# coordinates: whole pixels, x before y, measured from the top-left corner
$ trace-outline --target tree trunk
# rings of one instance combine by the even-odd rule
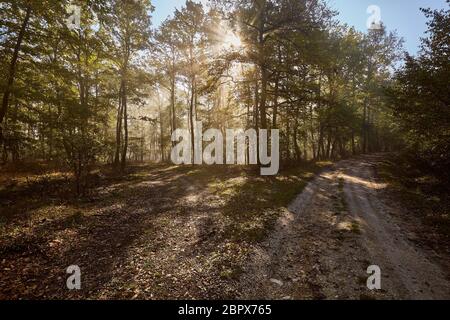
[[[332,136],[331,129],[329,129],[328,134],[327,142],[326,157],[328,159],[330,159],[331,155],[332,140]]]
[[[30,4],[27,8],[26,14],[21,26],[21,28],[17,39],[12,58],[10,65],[7,83],[5,89],[3,96],[2,105],[0,111],[0,147],[3,143],[3,131],[2,126],[8,109],[9,103],[9,99],[14,82],[18,57],[19,53],[26,30],[30,19],[31,13],[31,7]]]
[[[294,131],[293,133],[294,149],[296,158],[296,162],[299,162],[301,159],[301,151],[298,142],[298,116],[296,116],[295,123]]]
[[[355,133],[353,129],[352,130],[352,155],[355,156],[356,154],[355,139]]]
[[[191,93],[189,111],[189,117],[191,133],[191,148],[192,160],[194,159],[195,155],[195,134],[194,117],[194,113],[195,93],[195,77],[191,82]]]
[[[265,52],[265,38],[264,40],[266,17],[266,2],[267,1],[263,0],[261,4],[260,11],[258,31],[258,47],[259,60],[259,64],[261,75],[261,93],[259,110],[261,122],[261,129],[267,129],[267,114],[266,112],[267,94],[268,72],[267,71]]]
[[[290,145],[290,128],[289,121],[290,120],[286,121],[286,160],[289,162],[291,158]],[[289,118],[289,113],[287,116],[288,120]]]
[[[267,114],[266,110],[267,96],[267,88],[268,78],[267,71],[265,66],[262,66],[261,75],[261,98],[259,110],[260,114],[261,122],[261,129],[267,129]]]
[[[124,171],[126,166],[126,160],[128,148],[128,122],[127,101],[127,90],[125,81],[123,82],[122,99],[123,116],[124,134],[124,140],[122,152],[121,166],[121,170]]]
[[[253,114],[254,120],[254,129],[256,130],[257,134],[257,143],[256,145],[257,153],[258,155],[260,150],[259,147],[259,105],[260,101],[259,88],[259,82],[260,81],[256,80],[255,87],[255,103],[253,108],[254,112]],[[257,162],[259,165],[260,161],[259,157],[257,157],[257,158]]]
[[[364,103],[363,117],[362,134],[362,151],[364,154],[367,153],[367,97],[366,100]]]
[[[278,106],[279,87],[279,75],[277,75],[277,77],[275,81],[275,91],[274,98],[273,117],[273,128],[276,129],[277,127]]]
[[[277,72],[275,82],[274,104],[273,111],[273,128],[276,129],[277,127],[278,107],[279,88],[280,76],[280,72]],[[282,64],[282,58],[281,47],[282,46],[278,45],[278,63]]]
[[[164,146],[164,137],[163,124],[161,107],[161,103],[159,95],[158,96],[158,107],[160,122],[160,143],[161,161],[163,162],[165,161]]]
[[[177,129],[176,126],[176,122],[175,103],[175,92],[176,88],[175,79],[175,72],[176,71],[172,70],[171,79],[171,99],[170,97],[171,103],[171,135]],[[175,142],[172,142],[172,146],[175,146]],[[174,62],[172,67],[174,68]]]
[[[123,82],[121,82],[121,84],[119,92],[119,104],[117,117],[116,130],[116,149],[114,163],[114,164],[117,170],[118,169],[120,164],[121,139],[122,133],[122,119],[123,111],[122,102],[122,98]]]

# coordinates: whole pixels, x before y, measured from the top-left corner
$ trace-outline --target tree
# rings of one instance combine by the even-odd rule
[[[177,31],[176,20],[172,19],[167,19],[161,26],[155,36],[155,50],[153,53],[152,61],[155,68],[160,75],[159,82],[165,89],[169,91],[170,99],[170,125],[171,135],[177,128],[176,96],[177,94],[177,78],[180,72],[180,67],[181,53],[179,49],[181,46],[181,40]]]
[[[14,82],[16,70],[16,66],[23,39],[25,35],[27,29],[31,14],[32,7],[29,3],[25,8],[25,15],[21,24],[20,31],[19,31],[11,60],[8,74],[7,81],[3,94],[2,104],[0,110],[0,148],[3,140],[3,130],[2,128],[4,119],[9,106],[9,99]]]
[[[430,19],[428,23],[428,37],[422,40],[422,46],[421,51],[417,57],[406,55],[405,60],[405,66],[396,73],[396,81],[388,91],[390,96],[396,121],[400,124],[406,143],[414,153],[440,172],[448,172],[447,168],[450,164],[450,109],[450,97],[448,85],[448,81],[450,74],[449,50],[450,18],[450,10],[437,10],[423,9],[424,14]]]
[[[125,169],[128,146],[128,107],[129,97],[136,84],[132,82],[133,74],[138,72],[139,66],[138,60],[140,55],[150,48],[151,24],[151,16],[148,14],[154,10],[150,0],[138,1],[128,0],[124,1],[120,0],[116,0],[111,2],[108,13],[105,17],[105,25],[110,35],[110,47],[111,53],[110,58],[114,63],[120,76],[119,85],[119,103],[117,115],[116,134],[116,142],[115,165],[123,170]]]
[[[191,134],[191,138],[192,152],[194,152],[195,138],[195,129],[197,118],[197,111],[200,89],[201,76],[205,71],[205,62],[206,28],[206,16],[201,4],[188,0],[185,5],[181,10],[176,10],[174,16],[174,21],[179,39],[178,44],[178,48],[182,54],[183,64],[182,72],[185,77],[189,91],[189,126]]]

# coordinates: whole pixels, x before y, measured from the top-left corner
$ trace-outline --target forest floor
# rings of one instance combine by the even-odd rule
[[[133,167],[126,176],[115,176],[99,172],[96,186],[85,199],[77,199],[67,192],[71,179],[60,173],[2,177],[0,189],[0,299],[300,299],[333,299],[450,298],[450,254],[448,238],[430,224],[424,223],[421,216],[411,213],[392,189],[387,175],[389,167],[384,155],[371,155],[333,164],[309,164],[284,170],[277,177],[261,177],[255,168],[150,166]],[[373,292],[366,287],[368,265],[379,265],[382,272],[382,290]],[[82,290],[69,291],[66,286],[67,268],[72,264],[81,268]]]

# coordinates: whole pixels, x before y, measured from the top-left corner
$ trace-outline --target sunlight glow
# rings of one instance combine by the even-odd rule
[[[227,33],[223,41],[224,45],[225,48],[230,49],[238,49],[242,47],[242,42],[239,36],[238,36],[231,31]]]

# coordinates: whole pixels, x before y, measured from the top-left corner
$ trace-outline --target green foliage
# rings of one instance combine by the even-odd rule
[[[416,57],[406,55],[405,66],[396,74],[396,83],[388,90],[392,102],[394,113],[402,131],[405,141],[412,151],[425,160],[436,170],[448,177],[448,168],[450,164],[450,98],[449,91],[450,63],[449,59],[450,10],[433,11],[423,9],[424,13],[430,20],[428,24],[429,28],[428,35],[423,41],[421,53]]]
[[[399,72],[393,85],[392,72],[401,50],[402,40],[384,28],[364,34],[337,22],[333,11],[322,1],[303,0],[213,1],[212,9],[190,0],[156,29],[151,27],[151,15],[154,9],[150,1],[80,1],[75,3],[81,7],[81,27],[73,30],[66,25],[68,1],[45,1],[35,2],[10,0],[1,2],[0,51],[0,72],[9,76],[0,80],[2,96],[7,97],[6,116],[2,119],[3,137],[0,150],[2,162],[34,159],[69,166],[75,175],[80,191],[92,164],[100,162],[114,163],[123,171],[128,160],[145,159],[155,161],[168,159],[172,132],[178,128],[191,128],[196,120],[204,121],[204,128],[278,128],[281,132],[281,159],[287,163],[313,159],[337,159],[364,152],[397,150],[401,144],[400,136],[440,168],[448,164],[449,129],[448,102],[448,12],[424,11],[430,18],[430,37],[424,41],[423,53],[417,58],[407,57],[405,68]],[[15,53],[20,58],[13,64]],[[21,28],[25,31],[20,42]],[[31,13],[27,23],[28,8]]]

